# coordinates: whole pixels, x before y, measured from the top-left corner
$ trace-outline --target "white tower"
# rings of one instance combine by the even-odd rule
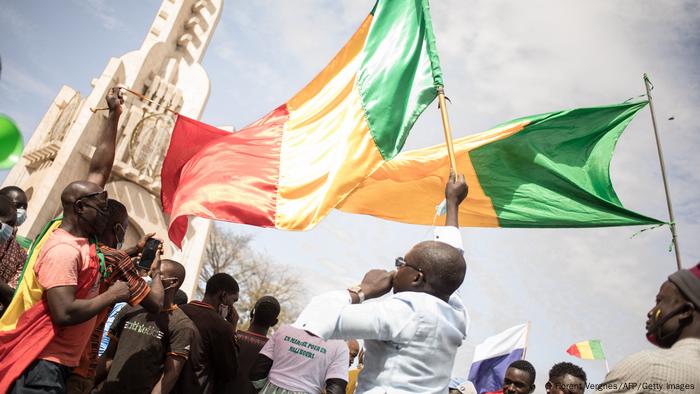
[[[102,74],[92,81],[93,91],[85,98],[69,86],[63,86],[27,144],[24,155],[8,175],[3,185],[16,185],[26,190],[29,200],[28,219],[20,229],[20,235],[35,237],[47,221],[61,212],[60,193],[69,182],[85,178],[99,134],[107,120],[107,111],[92,113],[89,108],[104,107],[104,97],[112,86],[122,84],[162,105],[149,104],[126,93],[124,109],[119,125],[115,163],[112,175],[106,187],[111,197],[123,203],[128,209],[130,220],[126,243],[131,244],[146,232],[156,232],[159,238],[167,240],[168,217],[162,213],[160,201],[160,171],[174,122],[174,114],[163,112],[163,106],[167,106],[184,115],[196,119],[200,118],[209,96],[210,82],[201,62],[221,15],[223,0],[164,0],[140,49],[110,60]],[[209,220],[197,218],[192,220],[181,251],[176,250],[168,241],[165,245],[165,257],[172,257],[187,266],[187,277],[182,289],[191,296],[195,288],[211,224]]]

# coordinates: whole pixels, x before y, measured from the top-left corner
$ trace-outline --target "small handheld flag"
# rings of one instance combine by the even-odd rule
[[[575,357],[587,360],[604,360],[607,373],[609,370],[609,366],[606,358],[603,351],[601,341],[599,340],[590,340],[576,343],[572,345],[567,349],[567,353]]]
[[[600,340],[590,340],[577,343],[572,345],[567,349],[567,353],[571,355],[582,359],[591,360],[596,360],[605,359]]]

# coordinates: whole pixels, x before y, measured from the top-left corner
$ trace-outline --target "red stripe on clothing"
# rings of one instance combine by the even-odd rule
[[[14,382],[39,355],[55,337],[55,330],[48,311],[46,301],[42,300],[23,313],[18,321],[15,330],[0,332],[0,377],[0,393],[7,393]]]

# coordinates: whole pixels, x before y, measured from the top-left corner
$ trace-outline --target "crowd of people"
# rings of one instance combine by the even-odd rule
[[[144,249],[155,234],[146,234],[134,245],[123,245],[129,220],[127,208],[104,191],[114,162],[117,129],[123,101],[119,88],[108,93],[109,114],[85,178],[70,181],[61,194],[62,215],[50,221],[32,241],[18,236],[17,231],[27,217],[28,199],[21,187],[11,186],[0,189],[0,392],[19,393],[329,393],[469,393],[469,386],[451,378],[455,356],[467,333],[469,321],[466,309],[456,292],[465,279],[466,267],[457,211],[469,192],[464,177],[452,173],[445,187],[447,211],[445,225],[436,228],[434,239],[416,244],[404,256],[396,258],[394,271],[378,269],[368,271],[359,285],[314,297],[293,323],[277,327],[281,306],[272,293],[259,299],[252,310],[247,330],[238,329],[239,316],[235,307],[241,289],[233,276],[220,272],[208,279],[202,299],[188,302],[180,288],[188,273],[182,263],[161,257],[162,244],[145,266]],[[646,392],[642,384],[660,383],[658,392],[676,392],[680,384],[700,390],[700,266],[673,273],[661,287],[647,324],[648,339],[661,349],[641,352],[622,361],[595,390],[603,392]],[[589,387],[584,370],[564,361],[550,368],[546,393],[582,393]],[[523,394],[535,392],[536,370],[530,362],[521,359],[508,366],[501,392]]]

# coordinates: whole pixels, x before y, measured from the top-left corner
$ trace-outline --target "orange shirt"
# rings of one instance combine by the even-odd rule
[[[80,287],[79,279],[86,276],[84,270],[99,270],[99,266],[90,267],[89,241],[85,238],[75,237],[59,227],[51,235],[42,248],[38,257],[34,268],[38,282],[46,290],[56,287],[65,286],[73,286]],[[78,365],[82,353],[95,326],[95,316],[85,322],[70,326],[56,327],[56,337],[40,354],[38,358],[54,362],[70,367],[74,367]],[[98,295],[99,287],[99,275],[95,275],[96,279],[85,299],[93,298]]]

